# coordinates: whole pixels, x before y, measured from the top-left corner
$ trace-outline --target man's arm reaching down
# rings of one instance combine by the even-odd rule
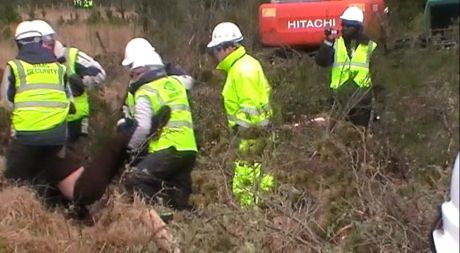
[[[144,142],[148,136],[150,132],[152,125],[152,117],[153,113],[152,108],[150,101],[147,97],[141,97],[137,99],[135,107],[135,113],[134,118],[136,122],[136,128],[129,142],[128,147],[130,149],[136,149],[140,147]]]

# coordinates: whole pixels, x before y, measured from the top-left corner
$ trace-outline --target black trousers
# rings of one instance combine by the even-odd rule
[[[369,93],[364,96],[354,107],[350,108],[350,110],[347,116],[347,119],[355,125],[359,126],[368,127],[369,123],[371,120],[373,107],[371,94]]]
[[[64,200],[56,186],[57,183],[79,168],[79,166],[60,166],[65,163],[81,164],[71,159],[65,159],[57,155],[62,151],[63,146],[36,146],[24,145],[13,139],[8,147],[7,154],[6,169],[4,173],[6,178],[21,184],[29,184],[33,186],[39,196],[44,200],[46,204],[53,205],[62,203]]]
[[[13,139],[8,148],[5,174],[5,178],[20,181],[26,181],[32,183],[36,182],[37,179],[45,180],[50,183],[56,183],[60,181],[77,169],[78,168],[59,168],[62,159],[58,155],[63,148],[63,146],[36,146],[24,145]]]
[[[372,115],[374,107],[373,101],[374,95],[372,89],[362,89],[349,85],[347,85],[334,94],[334,98],[333,99],[336,116],[339,119],[345,119],[349,121],[355,125],[364,127],[368,127],[371,120],[373,120],[373,115]]]
[[[148,155],[126,173],[124,180],[125,185],[128,191],[138,193],[149,202],[154,202],[156,196],[163,197],[168,205],[178,210],[189,209],[192,207],[188,204],[188,199],[192,191],[191,173],[195,163],[196,157],[196,152],[192,151],[178,151],[173,147],[167,149],[152,153]]]
[[[53,205],[66,203],[56,186],[57,183],[84,165],[83,172],[77,181],[74,188],[74,203],[80,205],[89,205],[101,198],[111,181],[122,165],[127,144],[130,137],[118,132],[114,137],[106,141],[99,149],[95,150],[95,154],[90,160],[86,161],[81,157],[81,152],[73,149],[66,149],[64,158],[56,156],[61,150],[63,146],[31,146],[23,145],[14,140],[8,148],[7,159],[7,167],[5,173],[5,177],[11,180],[32,184],[37,191],[40,197],[44,198],[47,204]]]

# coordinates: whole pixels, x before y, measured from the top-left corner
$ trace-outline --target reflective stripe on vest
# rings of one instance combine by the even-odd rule
[[[75,95],[73,102],[74,103],[76,112],[68,115],[67,121],[71,122],[76,121],[89,116],[90,112],[90,109],[88,93],[85,90],[81,95],[77,97]],[[65,52],[65,57],[66,61],[65,63],[67,71],[67,75],[70,76],[76,74],[76,65],[79,49],[70,47],[66,47]]]
[[[351,60],[348,55],[345,43],[342,37],[339,37],[334,44],[334,61],[331,72],[331,78],[330,89],[337,89],[350,80],[353,80],[360,88],[367,88],[371,86],[371,79],[369,73],[369,64],[372,52],[376,48],[377,44],[370,40],[368,45],[359,44],[355,51],[354,51]]]
[[[156,97],[159,104],[159,108],[160,107],[165,105],[165,103],[163,99],[160,95],[159,91],[155,89],[145,85],[143,86],[138,90],[145,90],[149,92],[149,93],[153,93]]]
[[[241,107],[240,105],[240,111],[248,114],[251,116],[260,116],[260,115],[268,113],[270,110],[271,112],[271,107],[268,103],[266,106],[265,104],[262,108],[258,109],[254,107],[250,107],[242,105]]]
[[[66,108],[68,107],[68,103],[64,102],[60,102],[40,101],[32,101],[28,102],[24,101],[25,102],[18,102],[14,103],[14,107],[17,108],[31,108],[35,107],[52,108]]]
[[[240,119],[232,115],[228,115],[227,117],[229,121],[233,121],[234,122],[238,125],[245,128],[255,127],[264,127],[269,125],[270,124],[270,120],[268,119],[261,120],[256,123],[250,122],[251,121],[246,121],[242,119]]]
[[[15,78],[16,92],[14,98],[14,108],[12,114],[12,122],[13,128],[17,131],[39,131],[51,129],[65,122],[68,111],[69,102],[64,89],[64,79],[65,67],[57,63],[37,64],[31,64],[20,60],[14,59],[8,63]]]
[[[176,79],[169,77],[165,77],[146,84],[145,84],[138,89],[133,97],[135,101],[141,97],[145,97],[149,99],[154,113],[159,111],[163,105],[169,106],[171,110],[171,116],[166,126],[164,126],[158,139],[151,140],[149,144],[149,151],[150,153],[168,148],[172,146],[181,151],[197,151],[197,150],[193,127],[192,117],[186,91],[183,85]],[[135,112],[134,108],[129,108],[131,112]],[[135,103],[130,103],[131,107],[135,106]],[[129,103],[129,94],[127,100]]]

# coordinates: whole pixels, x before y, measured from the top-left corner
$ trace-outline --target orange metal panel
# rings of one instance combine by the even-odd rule
[[[340,16],[348,6],[357,6],[363,9],[365,14],[365,21],[366,25],[372,22],[375,16],[382,15],[385,7],[384,0],[320,0],[314,1],[280,3],[262,4],[259,8],[259,34],[262,44],[269,46],[319,46],[324,38],[324,28],[329,27],[340,30]]]

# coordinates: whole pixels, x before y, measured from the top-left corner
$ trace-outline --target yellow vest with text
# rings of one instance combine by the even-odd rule
[[[241,46],[231,53],[220,62],[216,69],[227,71],[227,78],[222,93],[224,100],[224,105],[227,113],[228,123],[230,127],[239,126],[247,128],[252,127],[262,127],[266,126],[270,123],[270,119],[272,115],[272,110],[270,104],[270,100],[271,88],[266,78],[261,65],[256,59],[247,54],[244,47]]]
[[[135,106],[136,101],[141,97],[145,97],[149,99],[154,113],[159,111],[162,106],[166,105],[171,108],[171,115],[167,124],[161,129],[161,133],[159,137],[150,141],[148,151],[150,153],[172,147],[179,151],[197,151],[196,141],[194,134],[192,118],[186,91],[180,81],[172,77],[164,77],[141,86],[134,94],[134,104],[130,107]],[[130,111],[134,111],[132,108]]]
[[[335,53],[334,56],[334,61],[331,72],[331,78],[330,89],[336,90],[350,80],[351,80],[360,88],[369,88],[372,84],[369,72],[369,64],[372,53],[378,45],[370,39],[368,45],[359,44],[351,58],[348,55],[343,37],[339,37],[334,44]]]
[[[15,79],[15,85],[14,108],[12,114],[12,126],[15,131],[42,131],[51,129],[64,123],[68,114],[69,106],[69,100],[66,94],[64,81],[65,67],[58,63],[32,64],[19,60],[15,59],[8,62]]]
[[[75,106],[76,112],[68,115],[67,121],[72,122],[89,116],[90,110],[88,94],[85,90],[80,96],[75,96],[73,101]],[[78,48],[66,48],[65,53],[65,57],[66,61],[65,63],[67,71],[67,77],[77,73],[76,72],[75,67],[78,55]]]

